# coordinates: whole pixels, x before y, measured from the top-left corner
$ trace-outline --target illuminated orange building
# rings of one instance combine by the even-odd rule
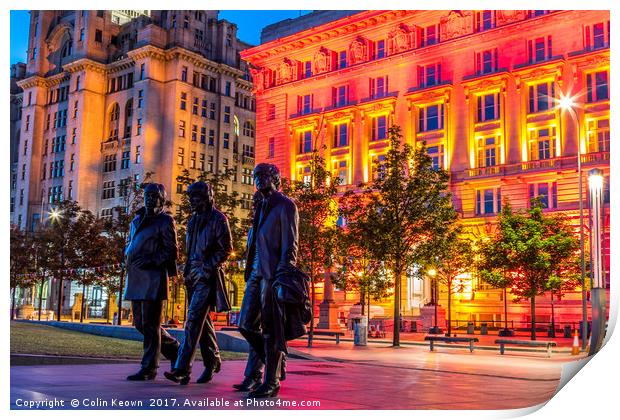
[[[449,170],[455,206],[469,232],[477,239],[489,234],[504,199],[517,208],[527,208],[532,197],[540,195],[550,212],[563,211],[578,221],[578,185],[577,158],[581,156],[585,200],[587,196],[587,170],[596,166],[604,171],[609,187],[609,11],[454,10],[450,11],[363,11],[334,18],[327,12],[319,12],[268,27],[263,32],[263,44],[242,52],[242,58],[252,64],[257,104],[257,160],[276,164],[287,178],[302,179],[308,172],[309,153],[315,146],[326,145],[325,158],[346,189],[370,180],[388,148],[387,128],[394,124],[401,126],[405,141],[412,144],[426,143],[435,165]],[[452,319],[484,321],[503,319],[500,293],[466,275],[462,279],[464,292],[457,295]],[[403,286],[403,316],[419,317],[430,297],[430,282],[408,278]],[[555,321],[566,323],[580,318],[580,293],[566,294]],[[510,304],[510,320],[528,322],[529,312],[527,304]],[[341,316],[358,298],[342,291],[334,291]],[[563,96],[574,97],[576,114],[558,109],[556,100]],[[549,300],[541,299],[539,321],[549,320]],[[607,267],[609,263],[608,235],[604,245]],[[329,283],[325,294],[331,294]]]

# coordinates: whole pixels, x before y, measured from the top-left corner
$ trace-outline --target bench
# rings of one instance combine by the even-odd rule
[[[494,343],[500,345],[500,354],[503,355],[505,351],[505,345],[510,345],[530,347],[546,347],[547,351],[547,356],[551,358],[551,347],[557,346],[557,343],[552,341],[540,341],[520,340],[498,339]]]
[[[346,335],[344,334],[346,333],[341,330],[314,330],[313,333],[314,336],[330,336],[335,337],[336,343],[337,344],[341,343],[340,342],[340,337]]]
[[[434,342],[437,341],[448,343],[468,343],[470,352],[474,352],[474,342],[478,342],[479,340],[478,338],[464,337],[456,337],[434,336],[427,336],[423,339],[430,342],[430,351],[434,351]]]

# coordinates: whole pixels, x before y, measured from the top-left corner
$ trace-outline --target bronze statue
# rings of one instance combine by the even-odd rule
[[[164,372],[165,377],[177,383],[185,384],[189,383],[192,364],[197,346],[199,344],[205,368],[197,383],[208,383],[216,372],[220,372],[221,360],[214,327],[209,313],[214,309],[218,312],[230,311],[230,305],[226,291],[223,265],[232,251],[232,237],[226,216],[214,207],[213,189],[209,184],[199,181],[190,185],[187,191],[193,214],[188,223],[186,237],[187,260],[184,271],[184,276],[189,304],[184,337],[178,353],[176,364],[171,372]]]
[[[144,352],[141,363],[141,369],[136,373],[127,377],[128,380],[136,381],[151,380],[155,378],[159,364],[159,351],[174,364],[180,343],[161,327],[163,304],[168,298],[168,278],[176,276],[177,242],[175,224],[173,218],[163,211],[165,200],[165,190],[162,184],[149,183],[144,190],[144,207],[140,208],[131,224],[129,237],[125,252],[127,271],[125,299],[131,300],[134,324],[136,328],[143,336],[143,344]]]
[[[254,213],[253,225],[248,235],[247,248],[247,259],[245,275],[246,287],[240,313],[239,330],[249,344],[251,349],[244,374],[244,381],[233,386],[240,391],[250,391],[248,397],[274,397],[279,393],[283,361],[287,350],[282,309],[277,300],[273,285],[278,272],[295,266],[298,247],[298,211],[293,201],[278,191],[280,184],[280,174],[278,168],[273,164],[260,163],[254,170],[255,186],[262,196]],[[264,366],[264,381],[260,383]]]

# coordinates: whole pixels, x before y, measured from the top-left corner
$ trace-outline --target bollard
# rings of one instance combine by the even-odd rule
[[[571,338],[572,334],[572,329],[570,325],[564,325],[563,330],[563,337],[566,338]]]
[[[467,327],[467,334],[474,334],[474,323],[472,322],[468,322]]]
[[[480,334],[483,335],[487,335],[488,333],[488,324],[486,322],[482,322],[484,323],[481,323]]]

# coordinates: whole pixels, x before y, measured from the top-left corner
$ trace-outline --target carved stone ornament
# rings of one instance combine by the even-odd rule
[[[448,15],[441,18],[440,21],[440,40],[443,41],[451,39],[468,34],[473,33],[473,24],[472,11],[460,10],[451,10]]]
[[[261,93],[264,89],[264,70],[261,68],[251,67],[250,70],[252,78],[253,84],[253,93]]]
[[[352,42],[349,47],[349,59],[351,64],[355,64],[366,61],[366,52],[367,48],[363,39],[362,38],[358,38]]]
[[[496,25],[499,26],[510,23],[518,21],[525,20],[527,15],[525,10],[496,10]]]
[[[409,49],[408,36],[408,32],[407,28],[402,25],[397,28],[388,34],[388,38],[391,43],[392,47],[392,53],[396,53],[404,51]]]
[[[281,62],[278,69],[279,73],[279,79],[280,83],[285,83],[291,81],[293,77],[293,73],[292,64],[290,60],[286,58]]]
[[[328,70],[328,52],[326,48],[322,47],[314,54],[314,69],[316,74],[324,72]]]

